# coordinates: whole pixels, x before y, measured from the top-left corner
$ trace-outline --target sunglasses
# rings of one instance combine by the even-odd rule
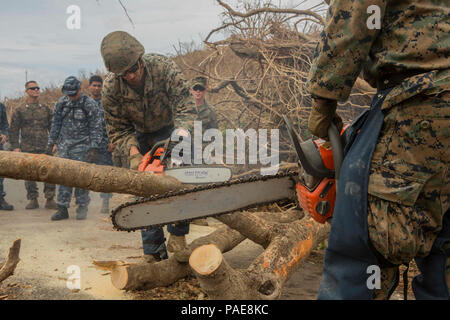
[[[135,63],[137,64],[135,64],[130,68],[120,75],[121,76],[123,77],[130,73],[136,73],[139,68],[139,62],[139,61]]]
[[[205,87],[204,87],[200,85],[195,85],[193,88],[194,91],[205,91]]]
[[[29,90],[34,90],[32,91],[37,90],[38,90],[39,92],[40,88],[41,87],[30,87],[26,89]]]

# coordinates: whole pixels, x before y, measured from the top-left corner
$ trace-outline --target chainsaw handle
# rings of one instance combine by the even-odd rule
[[[342,141],[341,140],[337,126],[333,123],[331,123],[329,128],[328,129],[328,135],[331,145],[333,153],[333,157],[335,170],[335,179],[338,180],[339,178],[340,171],[344,156],[343,153]]]

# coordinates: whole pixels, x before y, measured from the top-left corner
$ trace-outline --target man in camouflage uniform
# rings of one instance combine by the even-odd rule
[[[28,81],[25,85],[27,97],[26,102],[15,109],[11,117],[10,138],[11,149],[16,152],[23,152],[41,154],[45,153],[53,115],[52,110],[47,106],[39,103],[40,89],[36,81]],[[25,181],[25,186],[27,193],[27,199],[31,201],[26,206],[27,210],[39,208],[38,197],[38,189],[36,181]],[[46,200],[45,208],[50,209],[57,209],[57,205],[54,200],[55,192],[55,184],[44,183],[44,193]]]
[[[99,113],[102,119],[102,139],[100,144],[97,164],[103,165],[113,166],[112,153],[114,149],[114,145],[110,143],[106,130],[106,126],[104,118],[104,113],[103,108],[101,104],[101,94],[103,83],[103,78],[97,75],[95,75],[90,77],[88,90],[91,98],[96,102],[99,108]],[[109,213],[109,200],[113,195],[110,193],[100,193],[100,197],[103,199],[102,204],[101,213]]]
[[[193,111],[196,115],[196,121],[202,121],[202,132],[204,132],[208,129],[218,129],[218,125],[217,118],[216,114],[212,106],[207,103],[205,98],[208,88],[207,84],[207,80],[204,76],[199,76],[194,78],[191,82],[191,88],[190,90],[195,102],[195,107]],[[207,226],[208,224],[206,219],[196,219],[191,222],[198,225]]]
[[[371,1],[341,0],[331,2],[328,14],[329,20],[321,36],[310,72],[308,85],[313,101],[309,122],[310,131],[320,137],[326,137],[330,122],[341,123],[335,112],[337,101],[346,101],[357,77],[363,69],[367,81],[377,89],[370,110],[351,126],[360,130],[346,155],[340,176],[337,199],[327,251],[325,256],[324,273],[319,294],[321,299],[388,299],[397,285],[399,264],[408,264],[414,257],[422,274],[413,280],[413,288],[417,299],[449,299],[449,293],[442,274],[446,259],[449,267],[450,235],[449,215],[450,195],[450,132],[450,80],[449,1],[413,0],[397,1],[377,0]],[[364,262],[381,266],[381,288],[367,289],[362,275]],[[380,28],[371,28],[374,24],[372,12],[379,10]],[[350,208],[365,208],[356,211]]]
[[[81,92],[81,82],[73,76],[66,79],[62,88],[62,93],[66,95],[59,99],[54,108],[54,113],[47,148],[47,155],[58,150],[58,157],[87,162],[94,163],[98,160],[98,151],[101,145],[102,137],[102,119],[96,102]],[[60,185],[57,198],[58,210],[50,219],[57,220],[68,219],[68,210],[72,196],[72,188]],[[75,192],[76,204],[78,205],[76,219],[81,220],[86,219],[90,199],[88,190],[76,188]]]
[[[109,72],[104,83],[102,102],[104,108],[107,130],[111,142],[129,155],[130,169],[136,170],[144,154],[150,150],[154,143],[169,138],[174,128],[189,128],[188,124],[193,122],[193,114],[189,115],[187,111],[193,103],[189,93],[189,85],[184,79],[181,71],[172,60],[164,56],[156,54],[144,54],[144,48],[136,39],[126,32],[117,31],[109,34],[104,38],[101,44],[101,52],[106,68]],[[144,257],[148,263],[167,258],[167,254],[163,229],[159,228],[142,231]],[[189,224],[180,223],[176,225],[169,225],[167,229],[170,234],[167,250],[172,251],[178,251],[186,246],[185,236],[189,231]],[[179,134],[185,136],[189,134],[186,130],[179,130]]]
[[[218,129],[217,117],[215,112],[212,106],[207,103],[205,98],[208,87],[207,86],[207,80],[204,76],[200,76],[193,79],[190,90],[195,102],[195,113],[197,114],[196,121],[202,121],[202,130],[204,131],[211,128]]]
[[[9,131],[9,126],[6,112],[6,108],[4,104],[0,102],[0,150],[4,150],[3,146],[7,140],[8,135]],[[6,195],[3,184],[4,178],[0,178],[0,210],[7,210],[9,211],[14,209],[14,207],[8,203],[6,201],[4,198]]]

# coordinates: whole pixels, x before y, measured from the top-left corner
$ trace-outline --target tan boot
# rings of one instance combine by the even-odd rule
[[[53,198],[51,199],[47,199],[45,206],[46,209],[58,209],[58,207],[57,203],[53,200]]]
[[[203,219],[201,218],[197,219],[196,219],[191,222],[193,224],[201,226],[208,226],[208,223],[206,219],[204,217]]]
[[[28,210],[36,209],[39,208],[39,204],[37,200],[38,199],[31,199],[27,206],[25,208]]]
[[[141,259],[141,263],[149,263],[149,264],[161,261],[161,259],[157,253],[156,255],[150,254],[144,254]]]
[[[172,253],[183,250],[187,248],[186,244],[186,240],[184,235],[180,236],[175,236],[177,235],[170,234],[169,239],[167,243],[167,251],[171,252]]]

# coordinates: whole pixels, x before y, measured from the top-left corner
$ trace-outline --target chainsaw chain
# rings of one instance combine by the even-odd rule
[[[298,176],[298,169],[289,168],[287,169],[280,169],[278,173],[274,175],[253,175],[232,180],[220,183],[215,183],[197,186],[192,188],[187,188],[175,191],[170,191],[160,195],[154,195],[146,198],[140,197],[135,201],[126,202],[113,209],[110,216],[115,229],[121,231],[126,231],[130,232],[142,229],[149,229],[158,228],[173,223],[187,223],[199,218],[214,217],[233,212],[245,210],[266,204],[273,203],[273,201],[257,203],[237,209],[189,219],[172,221],[161,224],[157,224],[149,226],[136,227],[132,228],[125,228],[118,225],[115,220],[116,214],[122,209],[133,205],[145,203],[167,198],[174,197],[191,193],[217,188],[222,187],[231,186],[239,184],[249,183],[280,178],[290,176],[295,183]]]

